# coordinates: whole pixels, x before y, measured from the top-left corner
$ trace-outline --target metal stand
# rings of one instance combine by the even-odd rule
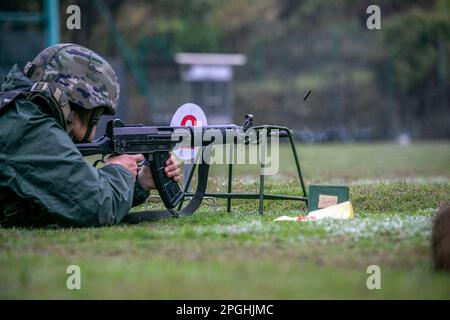
[[[231,199],[259,199],[259,214],[263,214],[264,208],[263,200],[283,200],[304,201],[307,205],[307,193],[300,166],[299,158],[295,146],[291,130],[287,127],[270,125],[254,126],[252,129],[257,131],[259,137],[259,130],[267,130],[268,136],[270,135],[272,130],[278,130],[280,133],[280,138],[288,138],[290,143],[291,148],[295,163],[299,181],[300,195],[265,194],[264,189],[264,163],[260,160],[260,176],[259,193],[244,193],[232,192],[233,165],[231,162],[228,166],[228,177],[227,192],[225,193],[218,192],[214,193],[205,193],[205,196],[215,198],[227,198],[227,212],[231,212]],[[192,197],[193,193],[188,191],[197,164],[194,163],[188,175],[188,178],[184,187],[185,197]],[[262,145],[261,159],[265,159],[266,154],[265,144]],[[178,210],[182,208],[183,202],[182,200],[179,205]]]

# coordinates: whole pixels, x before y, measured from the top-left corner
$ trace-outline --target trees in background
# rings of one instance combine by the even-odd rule
[[[179,82],[177,67],[174,62],[174,54],[181,51],[204,52],[239,52],[248,55],[248,65],[237,70],[236,103],[239,107],[235,121],[242,119],[239,111],[256,113],[258,121],[284,123],[314,138],[333,139],[362,138],[391,138],[401,133],[427,138],[450,137],[449,87],[450,51],[450,2],[446,0],[392,0],[388,1],[350,0],[260,0],[200,0],[184,1],[162,0],[107,0],[107,4],[117,28],[132,47],[139,63],[148,73],[154,94],[158,96],[157,103],[176,103],[171,85]],[[120,56],[120,51],[115,44],[93,1],[81,0],[77,1],[82,10],[82,31],[62,31],[63,41],[73,41],[89,47],[107,56]],[[377,3],[381,8],[382,30],[367,30],[366,25],[366,7]],[[128,105],[145,104],[131,84],[128,96]],[[36,10],[36,2],[25,0],[20,2],[20,10]],[[309,103],[304,104],[301,99],[305,89],[313,89]],[[61,0],[62,17],[65,6],[72,4],[70,0]],[[14,10],[14,5],[9,3],[1,10]],[[169,90],[159,90],[159,83]]]

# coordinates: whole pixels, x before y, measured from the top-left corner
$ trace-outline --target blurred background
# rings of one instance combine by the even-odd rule
[[[0,0],[0,75],[2,79],[14,63],[22,67],[48,45],[58,42],[72,42],[88,47],[108,59],[118,73],[121,86],[120,117],[129,123],[168,124],[174,111],[182,104],[189,101],[201,105],[212,122],[242,123],[245,113],[253,113],[257,124],[265,123],[286,125],[294,129],[299,140],[309,142],[328,141],[395,140],[407,142],[412,139],[450,139],[449,89],[450,85],[450,0],[411,0],[370,1],[344,0],[331,1],[301,0],[194,0],[190,1],[160,0],[113,0],[75,1],[71,0],[13,1]],[[376,3],[381,9],[381,30],[368,30],[366,7]],[[69,30],[66,23],[70,15],[66,11],[69,5],[79,5],[81,16],[81,29]],[[308,89],[312,90],[311,96],[304,103],[303,96]]]

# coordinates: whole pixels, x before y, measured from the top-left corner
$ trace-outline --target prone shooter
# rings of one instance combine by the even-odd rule
[[[0,88],[0,226],[42,226],[53,224],[64,226],[101,226],[119,224],[132,207],[143,203],[149,195],[149,190],[156,187],[149,169],[146,165],[138,171],[137,163],[145,160],[142,154],[120,154],[108,158],[104,167],[98,170],[85,160],[74,143],[88,142],[93,139],[99,118],[104,114],[115,114],[119,99],[119,82],[114,70],[105,60],[93,51],[75,44],[57,44],[44,50],[25,66],[23,72],[15,65],[9,73]],[[180,180],[180,167],[171,156],[162,165],[167,177],[176,181]]]

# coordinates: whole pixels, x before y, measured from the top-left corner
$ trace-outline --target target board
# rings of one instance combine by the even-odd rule
[[[186,103],[179,107],[173,116],[170,125],[173,126],[190,126],[199,127],[207,125],[207,119],[205,114],[201,108],[197,105],[193,103]],[[189,160],[195,158],[198,151],[199,147],[190,148],[188,147],[184,147],[173,150],[173,153],[178,157],[183,160]]]

